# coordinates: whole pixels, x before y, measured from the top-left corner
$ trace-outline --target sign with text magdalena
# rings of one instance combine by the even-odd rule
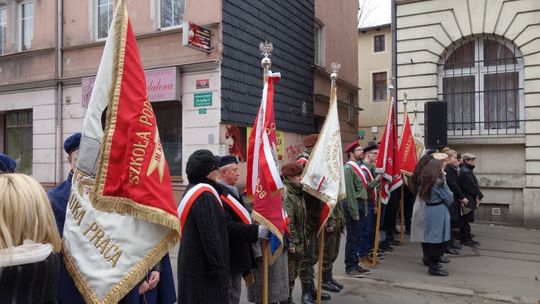
[[[180,73],[177,67],[166,67],[168,68],[163,68],[147,70],[144,71],[146,82],[148,98],[151,102],[162,101],[180,100]],[[91,97],[96,77],[92,77],[81,78],[82,98],[82,106],[87,109]]]

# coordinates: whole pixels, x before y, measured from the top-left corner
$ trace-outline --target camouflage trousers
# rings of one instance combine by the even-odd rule
[[[332,268],[333,264],[337,258],[339,253],[341,236],[341,231],[326,232],[325,231],[324,245],[323,268],[323,272],[328,272],[332,273]]]
[[[314,278],[314,266],[318,261],[318,243],[317,228],[313,227],[307,231],[307,241],[306,252],[304,256],[300,262],[300,279],[303,284],[309,284]]]
[[[294,288],[296,278],[297,278],[300,272],[300,264],[302,260],[302,256],[296,256],[292,254],[289,254],[288,265],[289,285],[289,295],[291,295]]]

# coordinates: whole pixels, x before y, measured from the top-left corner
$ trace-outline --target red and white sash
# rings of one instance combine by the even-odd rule
[[[188,215],[193,204],[200,195],[204,192],[209,192],[213,194],[216,198],[221,206],[223,207],[220,197],[218,193],[211,185],[205,183],[201,183],[196,185],[187,192],[183,198],[178,208],[178,213],[180,220],[181,225],[180,234],[181,237],[184,231],[185,223]]]
[[[282,212],[282,213],[285,225],[284,224],[285,233],[290,236],[291,234],[289,227],[290,223],[290,219],[285,209],[283,207]]]
[[[363,163],[360,167],[365,174],[367,177],[368,175],[368,182],[370,182],[374,180],[374,178],[372,174],[370,169],[364,164]],[[376,205],[377,204],[378,196],[376,189],[377,188],[373,188],[372,190],[371,188],[372,196],[374,199],[374,205]]]
[[[245,208],[235,197],[230,194],[226,196],[222,194],[221,196],[221,200],[227,204],[241,220],[244,224],[252,224],[252,221],[249,213]]]
[[[356,162],[352,161],[348,161],[347,164],[351,166],[358,176],[360,177],[364,187],[367,191],[371,191],[372,196],[376,204],[377,198],[377,194],[375,188],[368,190],[368,183],[372,181],[373,177],[369,169],[365,165],[359,166]],[[368,177],[365,176],[367,175]]]

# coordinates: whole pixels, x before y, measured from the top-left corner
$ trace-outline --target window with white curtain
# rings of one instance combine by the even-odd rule
[[[31,49],[31,43],[33,36],[33,1],[26,1],[19,4],[19,38],[20,38],[19,43],[19,49],[22,51]]]
[[[107,37],[109,28],[112,21],[114,11],[113,4],[114,0],[97,0],[97,12],[96,16],[97,20],[96,25],[97,23],[97,39],[102,39]]]
[[[523,74],[523,60],[519,51],[511,42],[492,36],[482,36],[463,40],[445,54],[438,68],[439,80],[439,99],[448,102],[448,129],[450,135],[462,135],[485,134],[490,135],[523,133],[524,109]]]
[[[160,6],[159,10],[160,14],[160,28],[174,27],[182,24],[183,20],[184,8],[185,4],[185,0],[160,0]]]

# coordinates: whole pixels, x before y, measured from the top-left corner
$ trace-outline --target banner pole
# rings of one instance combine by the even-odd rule
[[[401,189],[400,206],[400,242],[403,243],[404,239],[404,188],[403,190],[404,185],[401,185]]]
[[[264,239],[262,240],[263,260],[263,270],[262,268],[263,280],[262,284],[263,286],[263,290],[262,295],[263,299],[263,304],[268,304],[269,302],[269,241]]]
[[[326,223],[321,229],[319,240],[319,253],[318,268],[317,289],[317,304],[321,304],[321,299],[322,275],[323,269],[324,247],[325,233],[326,227]]]
[[[377,210],[377,218],[376,223],[375,238],[373,255],[372,262],[372,268],[376,268],[377,260],[377,255],[379,246],[380,230],[380,225],[382,209],[381,207],[382,201],[381,203],[382,191],[382,186],[378,197]]]

